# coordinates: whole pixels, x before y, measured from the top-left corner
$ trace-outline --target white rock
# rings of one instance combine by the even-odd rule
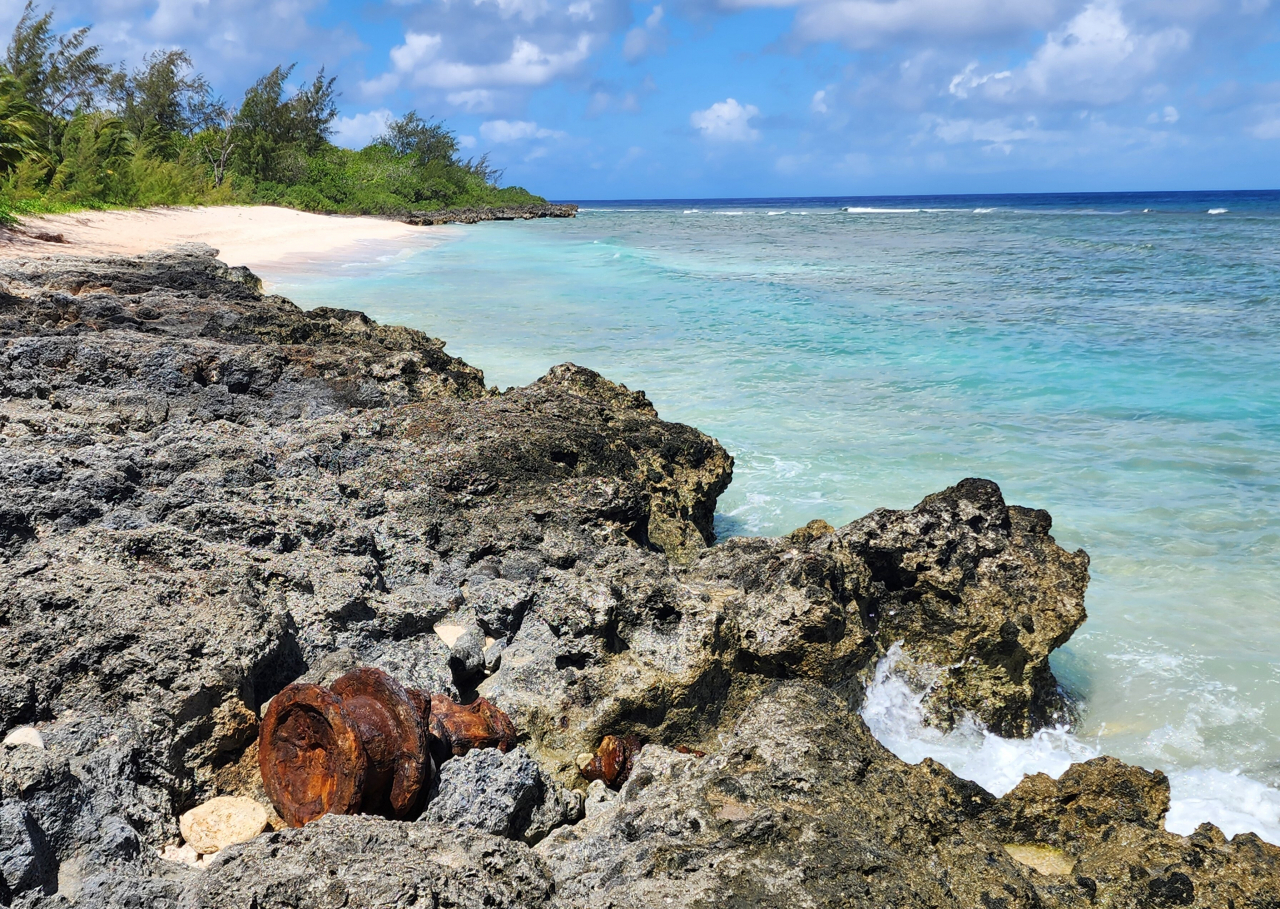
[[[248,841],[266,829],[268,820],[266,808],[258,802],[244,797],[220,796],[192,809],[181,816],[179,823],[184,840],[199,854],[212,854],[232,844]]]
[[[433,629],[434,631],[448,647],[452,648],[457,641],[463,634],[466,630],[465,626],[450,624],[436,624]]]
[[[27,746],[43,749],[45,748],[44,741],[38,730],[32,726],[23,726],[11,730],[4,738],[3,745],[8,747]]]
[[[200,854],[189,844],[184,844],[180,846],[173,844],[168,844],[159,853],[161,860],[184,864],[195,867],[199,865]]]

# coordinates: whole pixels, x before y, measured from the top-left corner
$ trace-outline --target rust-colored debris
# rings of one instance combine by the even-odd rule
[[[478,697],[470,704],[460,705],[440,693],[430,696],[430,733],[454,756],[460,756],[475,748],[495,747],[505,753],[515,745],[517,734],[514,725],[505,713],[483,697]]]
[[[312,684],[289,685],[272,700],[259,730],[259,762],[265,790],[280,815],[290,826],[299,827],[327,813],[344,814],[367,813],[398,819],[413,816],[420,808],[434,773],[432,751],[444,758],[479,747],[498,747],[505,751],[514,745],[517,732],[507,715],[482,697],[465,707],[444,696],[406,689],[379,669],[361,668],[342,676],[328,688]]]
[[[588,780],[602,780],[609,788],[618,789],[628,779],[632,771],[635,759],[645,745],[642,739],[635,735],[615,736],[609,735],[604,737],[594,756],[585,767],[580,768],[581,775]]]

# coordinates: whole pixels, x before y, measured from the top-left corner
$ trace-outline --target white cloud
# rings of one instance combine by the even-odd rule
[[[524,121],[493,120],[484,122],[480,127],[480,135],[487,143],[500,144],[536,139],[563,138],[566,134],[562,132],[539,127],[536,122]]]
[[[1177,109],[1173,105],[1169,105],[1164,107],[1161,112],[1153,112],[1148,116],[1147,121],[1150,124],[1158,124],[1162,122],[1168,124],[1176,123],[1180,119],[1180,115]]]
[[[646,56],[664,52],[667,33],[662,23],[664,15],[663,6],[655,5],[642,26],[631,29],[627,34],[623,43],[623,56],[629,62],[634,62]]]
[[[1189,47],[1191,35],[1181,27],[1170,27],[1147,34],[1136,33],[1125,21],[1118,6],[1111,0],[1090,3],[1060,29],[1049,34],[1028,63],[1014,69],[979,75],[977,63],[972,63],[950,81],[949,92],[962,99],[973,95],[999,101],[1017,101],[1032,98],[1074,103],[1107,104],[1124,100],[1169,57]]]
[[[366,87],[394,88],[406,81],[413,85],[445,89],[457,89],[484,86],[538,86],[571,71],[590,55],[592,36],[582,32],[568,49],[558,52],[549,52],[532,42],[520,37],[514,38],[510,57],[497,63],[474,64],[441,58],[443,39],[441,35],[408,32],[404,43],[392,49],[390,53],[393,70],[362,85]]]
[[[750,120],[759,115],[759,109],[753,105],[742,105],[731,97],[724,101],[713,104],[707,109],[693,112],[690,117],[691,124],[702,132],[703,136],[709,139],[719,141],[753,141],[759,137],[759,132],[750,126]]]
[[[462,149],[470,149],[476,147],[477,143],[476,137],[464,134],[458,136],[458,146]]]
[[[828,112],[828,107],[826,101],[827,89],[815,91],[810,104],[810,110],[815,113],[824,114]]]
[[[445,98],[451,104],[465,109],[470,112],[481,113],[492,111],[494,107],[494,92],[486,89],[473,89],[469,90],[450,93]]]
[[[794,29],[803,40],[820,42],[838,40],[856,48],[868,48],[906,37],[933,37],[953,40],[962,37],[1011,33],[1027,29],[1044,28],[1052,22],[1061,0],[721,0],[732,8],[763,6],[799,6]]]
[[[395,117],[389,109],[380,109],[374,111],[347,116],[341,116],[334,123],[333,138],[336,144],[349,148],[362,148],[369,144],[372,139],[385,131],[387,124]]]

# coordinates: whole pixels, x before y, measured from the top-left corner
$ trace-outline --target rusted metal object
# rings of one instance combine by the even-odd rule
[[[516,744],[517,733],[513,723],[505,713],[483,697],[477,697],[472,703],[465,705],[458,704],[446,696],[435,694],[430,697],[430,733],[453,756],[460,756],[475,748],[495,747],[505,753]]]
[[[604,737],[594,756],[579,768],[582,776],[588,780],[602,780],[609,788],[618,789],[629,778],[636,758],[644,746],[643,740],[635,735],[615,736],[609,735]]]
[[[259,729],[259,762],[265,790],[282,818],[296,828],[325,814],[376,814],[398,820],[418,813],[434,773],[433,752],[442,760],[476,747],[512,748],[516,738],[515,727],[503,712],[483,698],[463,707],[444,696],[406,689],[380,669],[363,668],[344,675],[327,688],[311,684],[291,684],[273,698]],[[433,740],[432,729],[438,729],[439,741]]]
[[[586,754],[581,755],[578,762],[580,774],[589,781],[602,780],[611,789],[619,789],[630,777],[636,759],[646,743],[638,735],[613,736],[605,736],[594,755]],[[701,758],[706,757],[706,752],[681,745],[674,748],[675,752]]]

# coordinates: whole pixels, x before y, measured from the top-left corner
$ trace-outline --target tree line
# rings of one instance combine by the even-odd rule
[[[486,156],[463,160],[456,135],[442,123],[411,111],[390,124],[369,146],[357,151],[335,146],[330,139],[338,113],[335,81],[322,69],[299,89],[289,90],[295,66],[277,66],[254,83],[235,106],[216,95],[184,50],[156,50],[133,70],[106,63],[87,26],[59,35],[52,11],[42,12],[29,0],[0,63],[0,219],[20,213],[170,204],[270,203],[314,211],[388,215],[452,207],[518,204],[542,200],[517,187],[499,187],[500,172],[491,167]]]

